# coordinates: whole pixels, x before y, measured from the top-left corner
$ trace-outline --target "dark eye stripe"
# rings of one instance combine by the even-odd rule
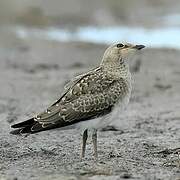
[[[121,44],[117,44],[117,48],[125,47],[124,46],[124,45],[120,43]]]

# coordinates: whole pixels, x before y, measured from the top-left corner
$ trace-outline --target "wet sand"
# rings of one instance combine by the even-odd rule
[[[176,180],[180,178],[180,157],[177,156],[180,151],[180,115],[179,111],[180,107],[180,98],[179,94],[180,86],[180,51],[171,49],[146,49],[135,56],[132,62],[130,62],[134,80],[132,97],[129,105],[125,112],[114,117],[115,121],[111,126],[98,132],[98,143],[99,161],[95,162],[92,155],[92,145],[89,139],[88,144],[86,158],[81,162],[79,157],[81,137],[78,131],[74,129],[63,130],[59,129],[42,132],[28,136],[18,136],[10,135],[10,125],[30,117],[38,112],[43,110],[60,96],[64,85],[73,76],[92,68],[99,63],[104,50],[108,46],[85,43],[80,43],[76,42],[66,43],[36,40],[26,40],[14,45],[13,48],[1,49],[0,58],[0,117],[1,121],[0,132],[0,173],[3,179],[47,179],[89,179],[94,180],[99,179],[103,180],[136,179],[168,179]]]

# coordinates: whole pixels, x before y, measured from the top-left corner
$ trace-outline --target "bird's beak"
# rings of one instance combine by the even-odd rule
[[[144,48],[146,47],[143,45],[136,45],[132,48],[139,50],[140,50]]]

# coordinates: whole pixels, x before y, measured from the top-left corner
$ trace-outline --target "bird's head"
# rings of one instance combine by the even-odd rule
[[[118,44],[114,44],[107,48],[104,54],[102,63],[119,63],[119,61],[124,60],[128,60],[131,55],[137,51],[142,49],[146,46],[142,45],[135,45],[128,43],[116,43]]]

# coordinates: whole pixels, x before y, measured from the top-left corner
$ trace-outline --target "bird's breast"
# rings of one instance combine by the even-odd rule
[[[132,87],[131,84],[131,80],[129,79],[125,80],[122,82],[124,83],[120,82],[119,86],[121,86],[117,89],[119,90],[119,95],[120,93],[118,100],[117,98],[117,102],[115,104],[114,108],[117,108],[121,110],[125,108],[126,108],[126,107],[128,104],[130,99]]]

